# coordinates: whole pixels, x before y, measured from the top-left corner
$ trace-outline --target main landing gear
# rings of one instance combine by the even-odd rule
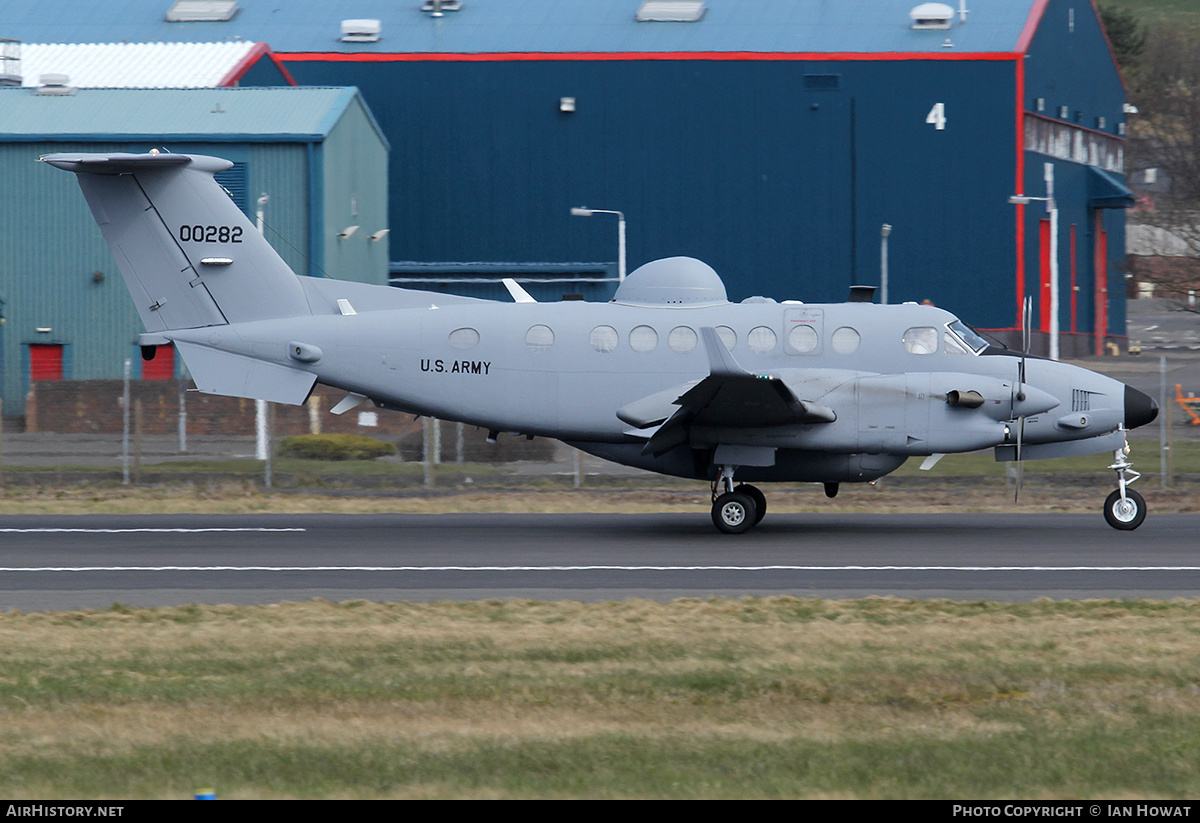
[[[740,534],[746,532],[761,521],[766,513],[767,505],[765,496],[757,487],[744,483],[734,486],[733,475],[736,467],[723,466],[719,477],[712,484],[712,520],[718,531],[729,534]]]
[[[1132,530],[1138,528],[1146,518],[1147,508],[1143,495],[1127,487],[1141,476],[1125,458],[1130,448],[1126,445],[1114,451],[1114,463],[1108,467],[1117,472],[1118,489],[1112,492],[1105,501],[1103,509],[1104,517],[1110,526],[1119,530]]]

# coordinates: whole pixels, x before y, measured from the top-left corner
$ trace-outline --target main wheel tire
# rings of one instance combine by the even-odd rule
[[[1106,521],[1112,527],[1119,530],[1133,530],[1139,527],[1145,519],[1147,514],[1147,507],[1144,499],[1140,493],[1130,489],[1126,489],[1124,501],[1119,490],[1113,491],[1106,499],[1103,510]]]
[[[737,492],[729,492],[719,496],[713,504],[712,511],[712,520],[718,530],[727,534],[740,534],[745,532],[755,525],[756,510],[753,499],[748,495]]]
[[[765,494],[755,486],[747,484],[741,484],[735,488],[734,491],[748,496],[754,501],[756,512],[754,524],[755,525],[762,521],[766,513],[767,505]]]

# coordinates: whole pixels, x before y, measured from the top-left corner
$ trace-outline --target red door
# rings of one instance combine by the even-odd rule
[[[1040,261],[1040,296],[1039,300],[1040,318],[1040,327],[1042,331],[1049,332],[1051,323],[1051,261],[1050,248],[1051,242],[1050,221],[1042,218],[1039,222]]]
[[[1103,228],[1102,210],[1096,209],[1094,213],[1095,241],[1094,278],[1095,319],[1094,323],[1095,345],[1095,355],[1103,355],[1108,325],[1108,286],[1107,263],[1107,233]]]
[[[30,381],[63,380],[63,344],[29,344],[30,364]]]
[[[142,379],[162,381],[174,379],[175,373],[175,350],[173,345],[157,345],[154,359],[142,361]]]

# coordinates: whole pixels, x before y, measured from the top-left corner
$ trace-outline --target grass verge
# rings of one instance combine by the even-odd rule
[[[1200,665],[1200,604],[1194,602],[1100,601],[1010,604],[882,599],[835,601],[777,597],[584,604],[519,601],[413,604],[311,602],[263,607],[190,607],[0,615],[0,793],[11,798],[186,797],[203,785],[226,798],[279,797],[1029,798],[1194,797],[1200,794]]]

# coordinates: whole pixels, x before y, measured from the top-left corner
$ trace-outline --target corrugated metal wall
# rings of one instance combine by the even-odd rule
[[[981,327],[1011,325],[1014,213],[1006,203],[1015,175],[1013,60],[730,61],[722,60],[601,61],[567,60],[467,62],[441,60],[362,63],[290,62],[289,69],[301,84],[356,83],[395,147],[391,171],[392,257],[405,260],[554,262],[616,259],[616,231],[610,217],[569,217],[572,205],[623,210],[628,220],[629,268],[659,257],[684,254],[704,259],[723,276],[733,300],[756,294],[808,300],[841,300],[851,283],[879,281],[879,225],[891,222],[892,300],[930,300],[953,307]],[[948,113],[945,130],[925,122],[936,102]],[[559,111],[562,96],[575,98],[574,112]]]
[[[113,260],[73,176],[34,162],[42,154],[71,151],[146,151],[147,143],[0,143],[0,168],[4,168],[4,194],[0,198],[0,225],[4,226],[5,247],[0,258],[0,294],[6,319],[0,330],[4,414],[22,414],[29,377],[28,345],[54,342],[64,346],[64,377],[68,379],[120,378],[125,358],[131,359],[133,377],[140,376],[141,361],[135,342],[143,328]],[[266,235],[279,252],[298,272],[307,272],[308,238],[307,150],[303,144],[174,144],[170,148],[176,152],[212,154],[248,164],[251,201],[263,190],[272,195]]]
[[[322,177],[324,212],[322,219],[324,250],[322,265],[328,276],[386,286],[389,256],[390,231],[377,241],[370,237],[388,226],[388,189],[387,185],[388,151],[369,122],[370,116],[356,97],[346,109],[336,125],[315,151],[319,152]],[[338,233],[351,226],[360,226],[353,236],[343,240],[337,238]]]

